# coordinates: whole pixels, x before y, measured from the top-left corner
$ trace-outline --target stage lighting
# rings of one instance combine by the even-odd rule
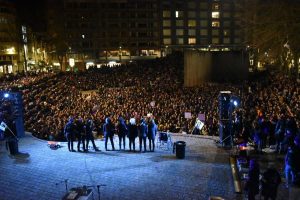
[[[233,101],[233,105],[236,106],[238,105],[238,103],[235,99],[235,101]]]
[[[4,93],[4,98],[8,98],[9,97],[9,93]]]

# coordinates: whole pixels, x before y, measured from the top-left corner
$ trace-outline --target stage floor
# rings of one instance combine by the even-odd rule
[[[184,160],[177,159],[171,150],[168,151],[156,148],[156,152],[136,153],[125,151],[104,151],[104,141],[97,140],[96,145],[100,147],[101,152],[92,152],[87,153],[69,152],[66,143],[62,143],[62,148],[56,150],[52,150],[47,146],[47,142],[35,138],[28,134],[25,137],[20,139],[18,151],[29,154],[14,158],[8,155],[3,142],[0,145],[0,200],[17,200],[21,199],[44,200],[61,199],[65,194],[65,180],[68,180],[68,188],[80,187],[84,185],[88,186],[92,186],[94,199],[99,199],[96,185],[105,184],[106,186],[100,188],[101,199],[136,199],[160,199],[164,200],[169,199],[200,199],[206,200],[211,196],[218,196],[228,199],[241,199],[241,195],[235,195],[231,170],[229,163],[229,152],[216,147],[212,137],[203,137],[173,136],[173,142],[181,140],[186,142],[186,156]],[[118,148],[117,136],[114,145]],[[110,142],[108,146],[110,150]]]

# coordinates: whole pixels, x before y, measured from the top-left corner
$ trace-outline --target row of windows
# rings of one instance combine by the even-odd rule
[[[197,33],[196,29],[187,29],[189,30],[183,29],[174,29],[176,36],[182,36],[188,34],[186,35],[192,36],[196,36]],[[219,36],[221,33],[224,36],[229,36],[231,35],[231,31],[229,29],[225,29],[222,31],[221,31],[218,29],[212,29],[211,31],[211,35],[215,36]],[[201,29],[199,32],[200,35],[203,36],[207,36],[209,32],[208,29]],[[163,36],[170,36],[171,34],[171,29],[163,29]],[[235,29],[234,31],[234,35],[239,36],[241,34],[240,30]]]
[[[199,42],[198,43],[201,44],[232,44],[230,43],[238,44],[241,42],[240,38],[234,38],[233,42],[230,38],[223,38],[221,41],[221,39],[217,37],[213,37],[210,41],[208,38],[200,38]],[[177,37],[175,43],[177,45],[192,45],[197,44],[197,39],[195,37],[191,37],[186,39],[182,37]],[[171,38],[164,38],[163,41],[164,45],[171,45],[173,44]]]
[[[214,20],[210,22],[210,20],[198,20],[200,21],[194,20],[176,20],[175,22],[175,26],[178,27],[185,27],[183,26],[192,27],[198,27],[196,26],[204,27],[208,27],[209,24],[209,22],[211,27],[215,27],[216,28],[221,27],[221,23],[225,28],[231,27],[231,25],[233,22],[235,26],[239,26],[240,25],[240,21],[232,21],[234,22],[227,20],[229,21],[224,21]],[[163,20],[163,27],[172,27],[172,25],[171,20]],[[198,26],[197,24],[198,22]]]
[[[189,10],[197,9],[197,6],[199,6],[199,9],[202,10],[209,10],[207,9],[216,10],[230,10],[231,8],[231,4],[229,3],[224,3],[226,2],[220,3],[216,3],[218,2],[212,3],[204,2],[196,3],[195,1],[187,2],[187,4],[184,2],[171,3],[170,1],[166,1],[168,2],[163,2],[162,8],[163,7],[164,9],[168,9],[172,7],[173,4],[176,8],[181,8],[186,6]]]
[[[203,18],[205,19],[210,17],[213,18],[217,18],[217,19],[221,17],[224,18],[229,18],[232,16],[231,12],[227,12],[213,11],[212,12],[206,11],[202,11],[198,12],[194,11],[187,11],[177,10],[173,13],[175,17],[176,18],[184,18],[185,16],[185,15],[189,18],[196,18],[198,17]],[[172,14],[172,12],[169,10],[164,10],[162,14],[163,18],[171,18]],[[238,14],[237,17],[239,16]]]

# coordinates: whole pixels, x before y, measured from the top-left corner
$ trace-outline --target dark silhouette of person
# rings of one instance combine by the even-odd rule
[[[157,131],[157,125],[155,123],[154,119],[151,119],[148,125],[148,131],[149,147],[150,151],[154,151],[155,149],[155,139]]]
[[[132,149],[131,147],[133,146],[133,150],[135,153],[135,139],[138,135],[138,129],[137,127],[135,118],[131,118],[129,122],[128,128],[129,132],[128,131],[129,144],[130,152]]]
[[[101,151],[96,147],[94,139],[93,132],[92,132],[94,128],[94,123],[92,117],[88,117],[88,118],[85,125],[86,129],[86,150],[88,151],[89,140],[90,142],[91,140],[94,150],[97,151]]]
[[[248,174],[248,178],[246,183],[245,190],[247,191],[248,195],[248,199],[251,200],[255,200],[255,196],[259,193],[259,179],[260,171],[259,164],[255,161],[257,160],[251,159],[253,160],[250,160],[249,170]]]
[[[76,123],[77,137],[78,140],[77,147],[78,152],[81,152],[80,145],[82,142],[82,147],[84,152],[86,152],[85,144],[86,136],[84,123],[82,118],[80,117],[78,117],[78,118],[75,123]]]
[[[67,140],[68,144],[68,150],[71,152],[75,152],[73,145],[75,133],[75,130],[74,119],[71,117],[68,121],[64,128],[64,134]]]
[[[141,119],[141,121],[139,127],[139,141],[140,153],[142,150],[142,143],[144,146],[144,152],[146,152],[146,140],[148,132],[148,127],[144,119]]]
[[[262,196],[264,196],[264,200],[270,200],[268,199],[275,200],[276,200],[278,187],[281,182],[281,178],[279,173],[275,168],[271,167],[270,167],[263,173],[263,177],[261,182],[262,184]]]
[[[128,129],[124,119],[120,116],[118,120],[117,130],[119,141],[119,150],[121,150],[122,142],[123,140],[123,147],[125,151],[125,147],[126,143],[125,142],[125,138],[128,132]]]
[[[108,116],[105,120],[105,125],[104,123],[103,129],[105,140],[105,149],[107,152],[107,146],[108,140],[109,138],[112,146],[112,150],[114,151],[114,149],[115,151],[113,138],[115,130],[115,126],[114,125],[109,117]]]

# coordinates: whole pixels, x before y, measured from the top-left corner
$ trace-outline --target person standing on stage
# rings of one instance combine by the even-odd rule
[[[135,139],[138,135],[138,129],[137,127],[135,118],[131,118],[129,122],[128,130],[129,130],[128,134],[129,142],[129,147],[131,152],[131,147],[133,144],[133,150],[135,153]]]
[[[91,116],[89,116],[86,122],[86,126],[85,124],[86,130],[86,150],[88,151],[89,140],[90,142],[91,140],[94,150],[97,151],[101,151],[96,147],[93,134],[94,125],[93,120]]]
[[[157,125],[155,123],[154,119],[150,119],[150,121],[148,125],[148,131],[149,147],[150,151],[153,151],[154,153],[155,147],[155,139],[157,131]]]
[[[117,130],[118,134],[119,142],[119,150],[121,150],[122,142],[123,140],[123,147],[125,151],[125,136],[127,135],[128,131],[128,129],[124,119],[120,116],[118,120]]]
[[[146,140],[148,132],[148,127],[144,119],[141,119],[140,125],[139,126],[139,130],[138,135],[139,133],[139,141],[140,153],[142,150],[142,144],[144,144],[144,152],[146,152]]]
[[[78,152],[81,152],[80,145],[82,142],[83,150],[85,153],[86,151],[85,146],[85,142],[86,136],[84,123],[82,118],[79,116],[75,123],[76,123],[77,135],[78,142],[77,144],[77,148]]]
[[[67,123],[64,128],[64,134],[67,140],[68,144],[68,150],[71,152],[75,152],[74,147],[73,149],[73,144],[75,133],[75,128],[74,121],[72,117],[70,117],[69,121]]]
[[[115,150],[114,146],[113,135],[114,137],[115,127],[114,125],[109,117],[108,116],[105,120],[105,124],[103,125],[103,129],[105,140],[105,149],[107,152],[107,146],[108,140],[109,138],[112,146],[112,150],[114,151]]]

